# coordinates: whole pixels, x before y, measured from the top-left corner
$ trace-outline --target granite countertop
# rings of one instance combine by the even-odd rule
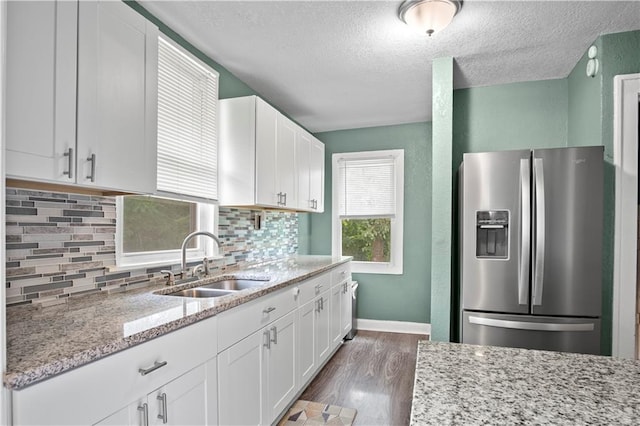
[[[6,311],[7,368],[3,378],[6,387],[16,390],[185,326],[298,282],[348,261],[351,257],[311,256],[293,256],[285,259],[257,265],[192,283],[172,287],[172,291],[193,287],[228,277],[269,279],[265,285],[257,288],[246,289],[234,294],[218,298],[186,298],[162,295],[157,293],[167,292],[167,287],[162,284],[116,294],[98,294],[70,299],[67,304],[44,308],[29,306],[8,307]]]
[[[597,424],[640,425],[640,362],[600,356],[509,348],[423,341],[419,343],[411,418],[411,425],[508,425],[521,424],[590,425]]]

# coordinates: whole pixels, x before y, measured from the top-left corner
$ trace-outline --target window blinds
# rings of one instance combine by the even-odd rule
[[[392,217],[396,214],[395,173],[395,160],[392,156],[374,159],[341,159],[338,163],[339,182],[340,186],[339,207],[339,214],[341,218],[374,217]]]
[[[218,195],[217,162],[217,126],[218,74],[197,62],[165,40],[159,37],[158,108],[157,187],[158,191],[216,200]]]

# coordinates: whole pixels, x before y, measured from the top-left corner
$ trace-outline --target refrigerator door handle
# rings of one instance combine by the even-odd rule
[[[521,321],[503,320],[498,319],[473,316],[469,316],[469,323],[486,326],[503,328],[520,330],[543,331],[562,332],[569,331],[573,332],[582,331],[592,331],[596,328],[594,322],[576,323],[542,323]]]
[[[530,204],[531,202],[530,159],[521,159],[520,164],[521,216],[521,241],[519,265],[518,286],[518,304],[525,305],[529,303],[528,296],[528,279],[529,269],[531,230],[531,211]]]
[[[533,306],[538,306],[542,305],[544,268],[545,246],[545,194],[543,162],[542,158],[534,158],[535,194],[535,218],[536,222],[535,231],[535,249],[533,279]]]

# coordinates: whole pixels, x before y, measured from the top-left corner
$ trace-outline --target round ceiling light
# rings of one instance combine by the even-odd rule
[[[449,25],[455,15],[461,9],[461,2],[454,0],[406,0],[401,5],[398,12],[400,19],[412,28],[421,33],[430,36],[440,31]]]

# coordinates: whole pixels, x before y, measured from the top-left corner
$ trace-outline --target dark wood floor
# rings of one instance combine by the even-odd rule
[[[353,340],[345,342],[338,351],[311,383],[301,396],[300,399],[358,409],[354,425],[362,426],[383,425],[409,425],[417,346],[417,342],[428,337],[420,335],[359,331]]]

